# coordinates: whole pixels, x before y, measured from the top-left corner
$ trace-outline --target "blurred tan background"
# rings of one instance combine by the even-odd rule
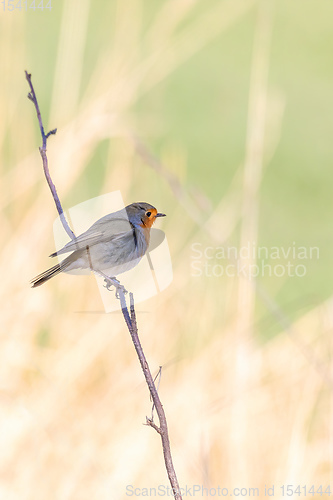
[[[175,277],[168,289],[137,306],[139,333],[153,374],[164,364],[159,392],[167,415],[174,462],[181,487],[199,485],[209,488],[258,488],[262,498],[265,486],[275,485],[275,497],[281,498],[281,485],[314,487],[312,498],[321,498],[318,488],[326,489],[332,479],[333,449],[331,341],[333,318],[331,249],[333,84],[333,2],[326,0],[213,0],[125,1],[52,0],[52,9],[31,8],[28,0],[26,11],[2,2],[0,16],[1,280],[0,395],[0,500],[99,500],[128,498],[126,487],[149,488],[168,484],[157,432],[142,425],[151,409],[148,392],[121,313],[105,314],[94,277],[62,275],[33,291],[28,281],[51,265],[47,256],[54,251],[52,226],[57,214],[43,174],[38,148],[41,142],[35,111],[28,98],[24,70],[31,72],[46,129],[59,128],[48,147],[50,169],[64,208],[119,189],[126,203],[145,200],[169,215],[158,224],[167,234]],[[208,264],[225,266],[233,261],[218,258],[215,248],[241,247],[318,248],[319,258],[292,258],[292,263],[306,266],[305,276],[259,276],[253,281],[240,276],[193,275],[194,243],[214,255]],[[257,265],[257,255],[243,255],[241,265]],[[268,264],[286,266],[290,259],[270,257]]]

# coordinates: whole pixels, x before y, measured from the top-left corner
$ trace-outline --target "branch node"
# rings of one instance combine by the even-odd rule
[[[158,432],[161,436],[162,432],[161,428],[156,425],[153,421],[153,420],[148,417],[146,417],[146,423],[145,425],[149,426],[156,430],[156,432]]]

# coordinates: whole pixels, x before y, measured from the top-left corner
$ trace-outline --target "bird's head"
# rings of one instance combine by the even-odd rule
[[[133,203],[127,206],[126,209],[129,221],[136,226],[140,226],[145,229],[150,229],[155,221],[157,217],[163,217],[167,214],[159,213],[155,207],[145,202],[136,202],[138,203]]]

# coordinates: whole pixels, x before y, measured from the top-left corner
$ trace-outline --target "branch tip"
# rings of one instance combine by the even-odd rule
[[[45,137],[46,137],[46,139],[51,135],[55,135],[57,131],[57,128],[56,128],[52,130],[47,133]]]

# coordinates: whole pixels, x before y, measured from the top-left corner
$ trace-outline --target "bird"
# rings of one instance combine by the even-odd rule
[[[167,215],[159,212],[154,206],[145,202],[135,202],[122,209],[104,216],[98,220],[86,231],[68,243],[64,247],[49,256],[54,257],[71,252],[64,260],[32,279],[30,284],[34,289],[60,273],[81,269],[89,269],[105,278],[114,277],[131,269],[137,265],[148,249],[150,238],[150,231],[157,218]]]

